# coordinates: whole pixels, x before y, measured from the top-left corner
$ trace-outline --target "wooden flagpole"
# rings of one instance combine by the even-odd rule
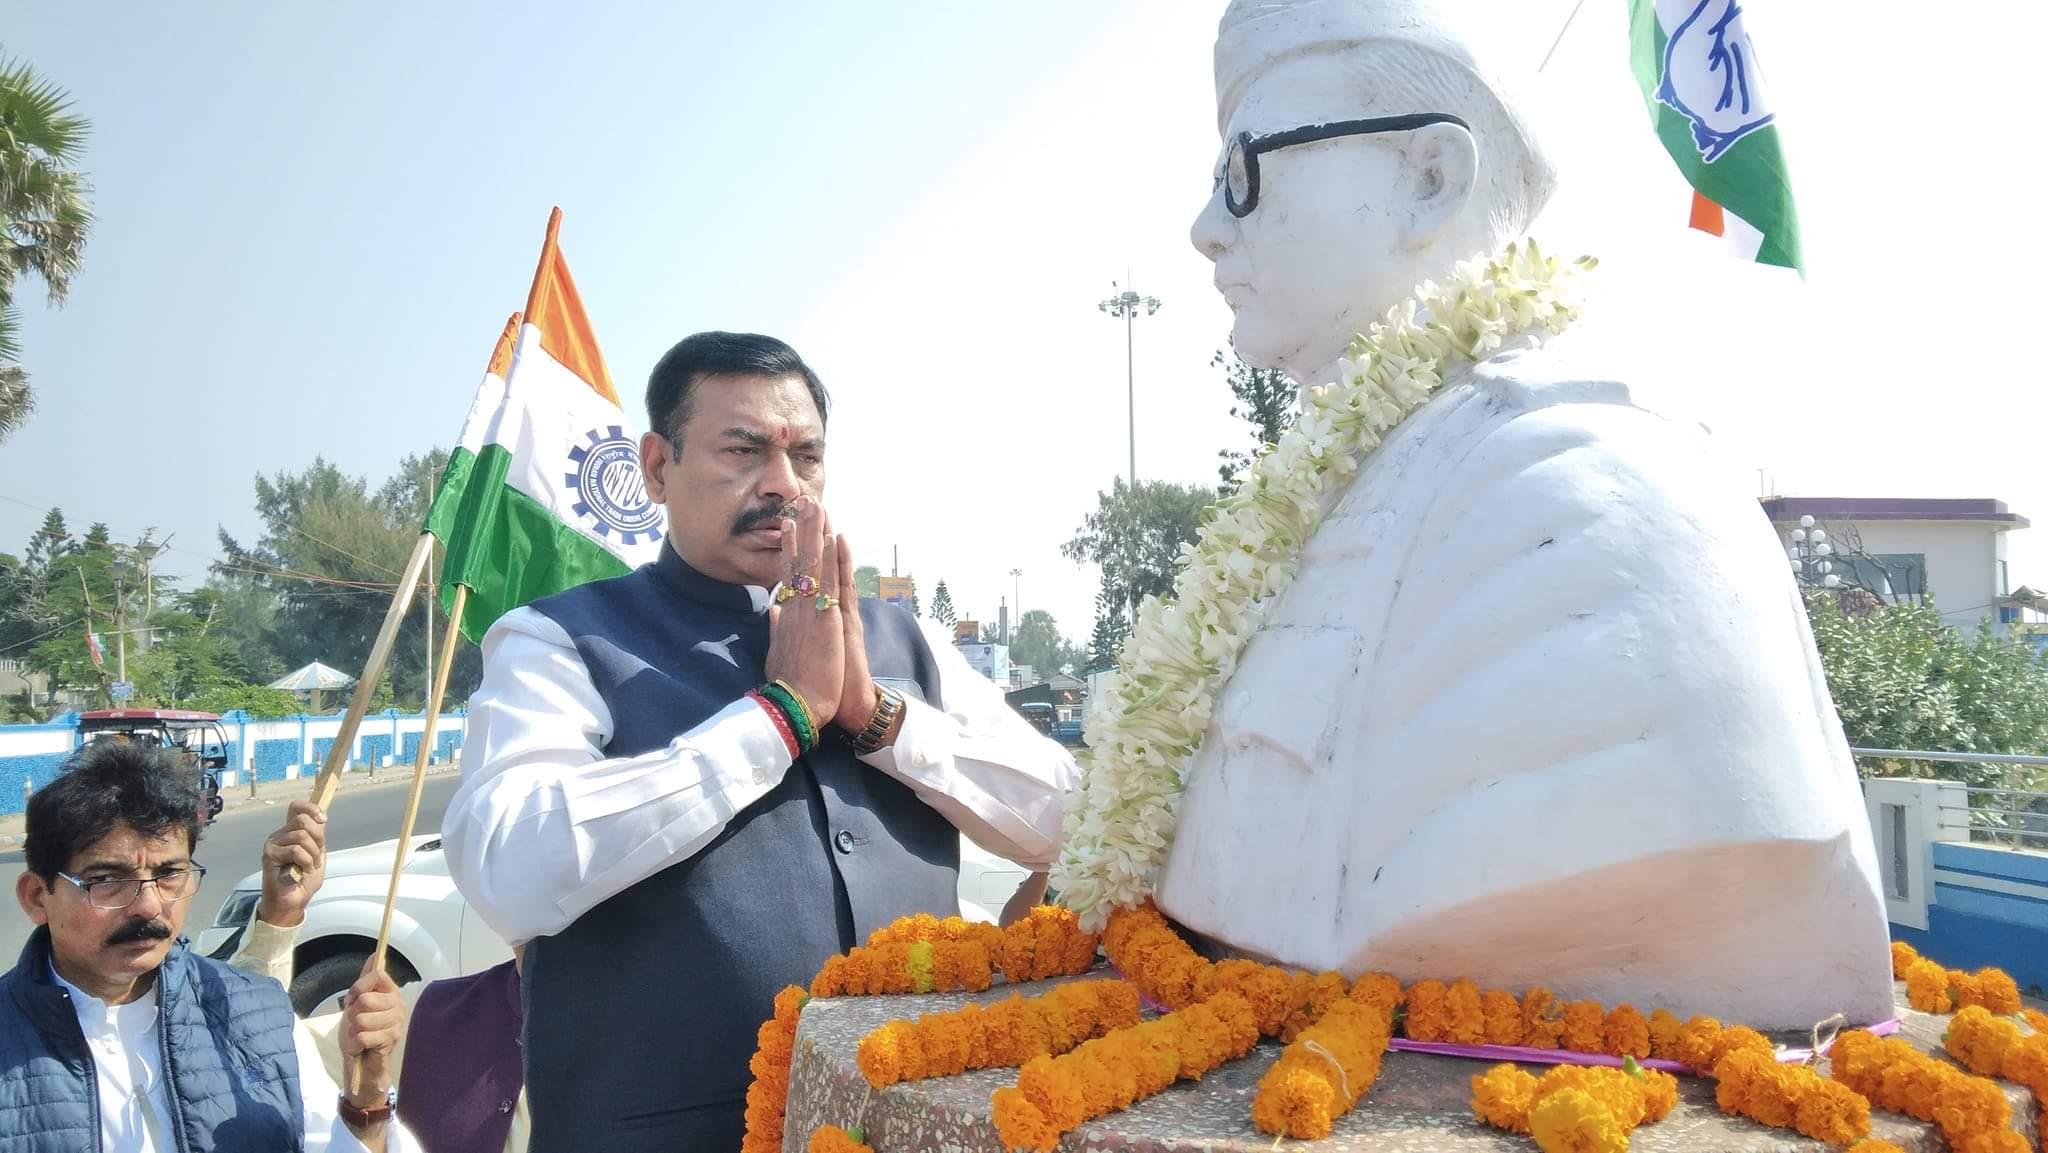
[[[469,589],[459,583],[455,588],[444,643],[436,669],[424,718],[424,728],[416,755],[409,797],[402,819],[391,877],[371,964],[374,971],[383,971],[395,906],[412,836],[420,806],[438,718],[450,678],[453,657],[461,639],[460,627]]]
[[[402,573],[386,617],[359,678],[349,707],[312,789],[311,800],[324,812],[330,805],[338,786],[338,777],[346,767],[353,750],[355,736],[377,686],[380,682],[401,625],[409,609],[426,563],[432,552],[434,539],[430,534],[422,533]],[[297,868],[287,865],[284,870],[285,880],[296,884],[299,874]]]

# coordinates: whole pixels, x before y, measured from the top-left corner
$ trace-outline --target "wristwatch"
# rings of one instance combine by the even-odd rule
[[[853,748],[857,755],[865,755],[878,750],[891,729],[901,717],[905,708],[905,699],[898,691],[877,684],[875,710],[868,724],[858,733],[853,736]]]
[[[365,1108],[354,1105],[345,1094],[338,1099],[338,1112],[343,1121],[352,1128],[363,1128],[388,1120],[394,1111],[398,1096],[397,1089],[393,1087],[387,1091],[384,1103]]]

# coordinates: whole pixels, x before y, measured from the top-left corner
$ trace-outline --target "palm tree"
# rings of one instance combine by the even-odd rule
[[[0,58],[0,441],[24,424],[35,403],[26,372],[18,362],[17,315],[13,294],[16,279],[28,272],[40,277],[51,305],[61,305],[79,265],[91,218],[87,198],[90,188],[83,175],[72,167],[90,127],[86,119],[72,113],[69,94],[37,75],[25,62]]]

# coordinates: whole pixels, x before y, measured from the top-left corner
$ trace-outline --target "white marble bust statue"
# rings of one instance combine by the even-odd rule
[[[1870,831],[1850,758],[1782,551],[1744,482],[1715,462],[1698,426],[1665,419],[1631,396],[1659,372],[1657,359],[1624,348],[1682,349],[1599,327],[1597,292],[1580,326],[1462,370],[1393,433],[1339,497],[1217,704],[1214,725],[1190,763],[1171,853],[1157,881],[1158,903],[1185,926],[1238,951],[1305,967],[1451,978],[1714,1015],[1763,1027],[1805,1027],[1838,1011],[1865,1023],[1892,1015],[1887,933]],[[1258,151],[1256,197],[1245,211],[1243,170],[1205,206],[1191,233],[1235,314],[1233,341],[1243,359],[1311,383],[1328,380],[1350,337],[1426,279],[1532,231],[1556,178],[1511,93],[1447,10],[1476,15],[1467,0],[1236,0],[1225,14],[1215,56],[1220,125],[1225,143],[1334,122],[1434,114],[1436,121]]]

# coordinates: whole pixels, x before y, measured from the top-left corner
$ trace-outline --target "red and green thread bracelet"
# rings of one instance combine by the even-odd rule
[[[762,686],[754,693],[775,705],[783,720],[794,731],[796,755],[800,756],[815,746],[818,740],[816,725],[807,705],[787,682],[776,680]]]

